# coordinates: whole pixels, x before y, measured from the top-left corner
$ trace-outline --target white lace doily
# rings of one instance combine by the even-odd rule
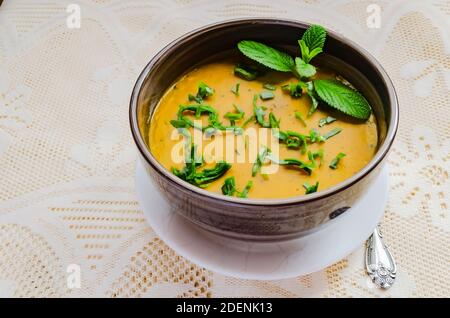
[[[154,1],[76,0],[81,10],[81,28],[69,29],[66,23],[70,1],[5,0],[0,9],[0,296],[99,296],[106,297],[143,296],[209,296],[324,297],[369,296],[394,297],[450,296],[449,241],[450,84],[450,2],[443,0],[373,1],[331,0],[248,0],[244,1],[160,0]],[[202,269],[177,255],[160,240],[146,223],[136,199],[134,184],[135,151],[128,125],[128,98],[139,72],[153,55],[167,43],[191,29],[216,21],[247,16],[283,17],[318,23],[345,35],[369,50],[380,60],[393,80],[398,93],[401,111],[399,133],[389,160],[391,185],[390,196],[383,224],[384,236],[396,258],[399,270],[397,282],[389,291],[375,289],[364,272],[362,249],[323,271],[294,279],[267,282],[233,279]],[[368,28],[367,19],[373,12],[368,6],[375,3],[380,10],[380,28]],[[66,271],[73,264],[80,267],[80,289],[66,283],[71,274]]]

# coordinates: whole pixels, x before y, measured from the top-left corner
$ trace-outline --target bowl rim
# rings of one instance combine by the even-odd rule
[[[204,33],[230,26],[244,24],[263,24],[267,23],[306,28],[313,24],[291,19],[267,18],[238,18],[212,23],[188,32],[172,41],[160,50],[157,54],[153,56],[141,72],[133,88],[130,99],[129,114],[130,126],[133,138],[142,156],[159,174],[189,191],[197,195],[204,196],[210,199],[224,201],[230,204],[234,204],[250,206],[273,206],[299,204],[306,203],[326,198],[347,189],[361,180],[382,163],[393,143],[398,128],[399,112],[398,99],[392,81],[383,67],[370,53],[358,44],[326,28],[327,34],[336,40],[344,43],[360,53],[379,75],[383,81],[383,85],[387,88],[391,114],[385,139],[369,163],[351,177],[327,189],[312,194],[278,199],[257,199],[233,197],[211,192],[193,185],[177,177],[159,163],[148,148],[140,132],[137,113],[138,100],[144,83],[153,66],[166,54],[185,42]]]

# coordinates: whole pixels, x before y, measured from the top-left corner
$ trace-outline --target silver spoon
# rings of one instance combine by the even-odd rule
[[[375,284],[384,289],[388,289],[394,284],[396,277],[396,270],[397,272],[396,264],[388,248],[383,242],[381,233],[378,225],[366,243],[366,252],[365,254],[366,270],[369,276]]]

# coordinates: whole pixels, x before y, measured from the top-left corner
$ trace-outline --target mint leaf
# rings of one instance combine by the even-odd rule
[[[321,26],[317,25],[313,25],[307,29],[303,35],[301,40],[298,41],[301,50],[302,56],[303,61],[307,64],[317,55],[323,51],[323,47],[325,43],[326,35],[326,30]]]
[[[316,74],[316,68],[312,65],[307,63],[300,58],[298,57],[296,58],[295,59],[295,68],[298,73],[300,76],[301,77],[310,77]]]
[[[318,55],[318,54],[323,52],[321,48],[315,48],[315,49],[309,52],[309,58],[310,60],[316,56]]]
[[[303,42],[304,41],[310,52],[316,49],[317,48],[323,49],[325,43],[326,37],[326,31],[322,26],[318,25],[311,25],[305,32],[302,37]]]
[[[309,49],[304,40],[299,40],[298,42],[299,44],[302,56],[302,60],[309,62]]]
[[[264,44],[254,41],[249,41],[246,40],[238,42],[238,46],[239,50],[246,56],[251,59],[257,61],[265,66],[275,70],[285,72],[289,72],[293,70],[294,66],[294,62],[293,58],[289,55],[283,52],[279,51]]]
[[[313,80],[315,90],[320,99],[330,106],[335,108],[348,115],[356,118],[365,120],[368,119],[371,113],[371,107],[363,95],[349,87],[336,80]]]

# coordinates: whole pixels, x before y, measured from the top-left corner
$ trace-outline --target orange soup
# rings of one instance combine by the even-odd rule
[[[244,197],[271,199],[299,196],[329,188],[352,176],[365,166],[375,154],[377,142],[377,128],[373,113],[366,122],[353,119],[327,106],[320,106],[312,113],[312,100],[303,87],[296,95],[292,84],[298,81],[293,75],[271,71],[251,81],[240,78],[235,75],[235,60],[216,61],[197,67],[180,78],[162,97],[153,114],[149,134],[150,150],[157,160],[166,168],[179,175],[186,167],[186,163],[174,160],[174,149],[180,143],[180,139],[173,136],[175,130],[184,124],[177,121],[181,118],[193,122],[196,118],[199,122],[198,127],[189,126],[183,127],[192,137],[196,129],[205,135],[212,135],[202,141],[202,149],[195,148],[196,156],[203,157],[193,170],[201,172],[206,169],[214,170],[218,162],[226,161],[230,164],[220,177],[208,179],[204,182],[196,181],[198,185],[209,191]],[[264,141],[258,141],[258,154],[262,154],[266,149],[266,157],[249,161],[241,158],[249,158],[249,142],[245,132],[249,129],[259,130],[273,119],[280,132],[272,132],[280,142],[276,155],[270,154],[272,148],[264,147]],[[233,162],[228,162],[225,151],[207,154],[208,145],[220,138],[204,128],[212,120],[220,127],[234,127],[233,140],[244,147],[234,149],[235,158]],[[313,79],[330,79],[336,76],[333,72],[319,68]],[[272,173],[262,173],[266,164],[279,164],[278,169]],[[195,115],[198,105],[206,105],[211,108],[206,108]],[[185,106],[185,111],[179,112],[181,105]],[[273,113],[273,118],[269,118],[269,113]],[[300,166],[291,162],[305,164]],[[309,190],[315,185],[314,191]],[[213,109],[214,113],[207,111]],[[203,173],[203,177],[209,173]]]

